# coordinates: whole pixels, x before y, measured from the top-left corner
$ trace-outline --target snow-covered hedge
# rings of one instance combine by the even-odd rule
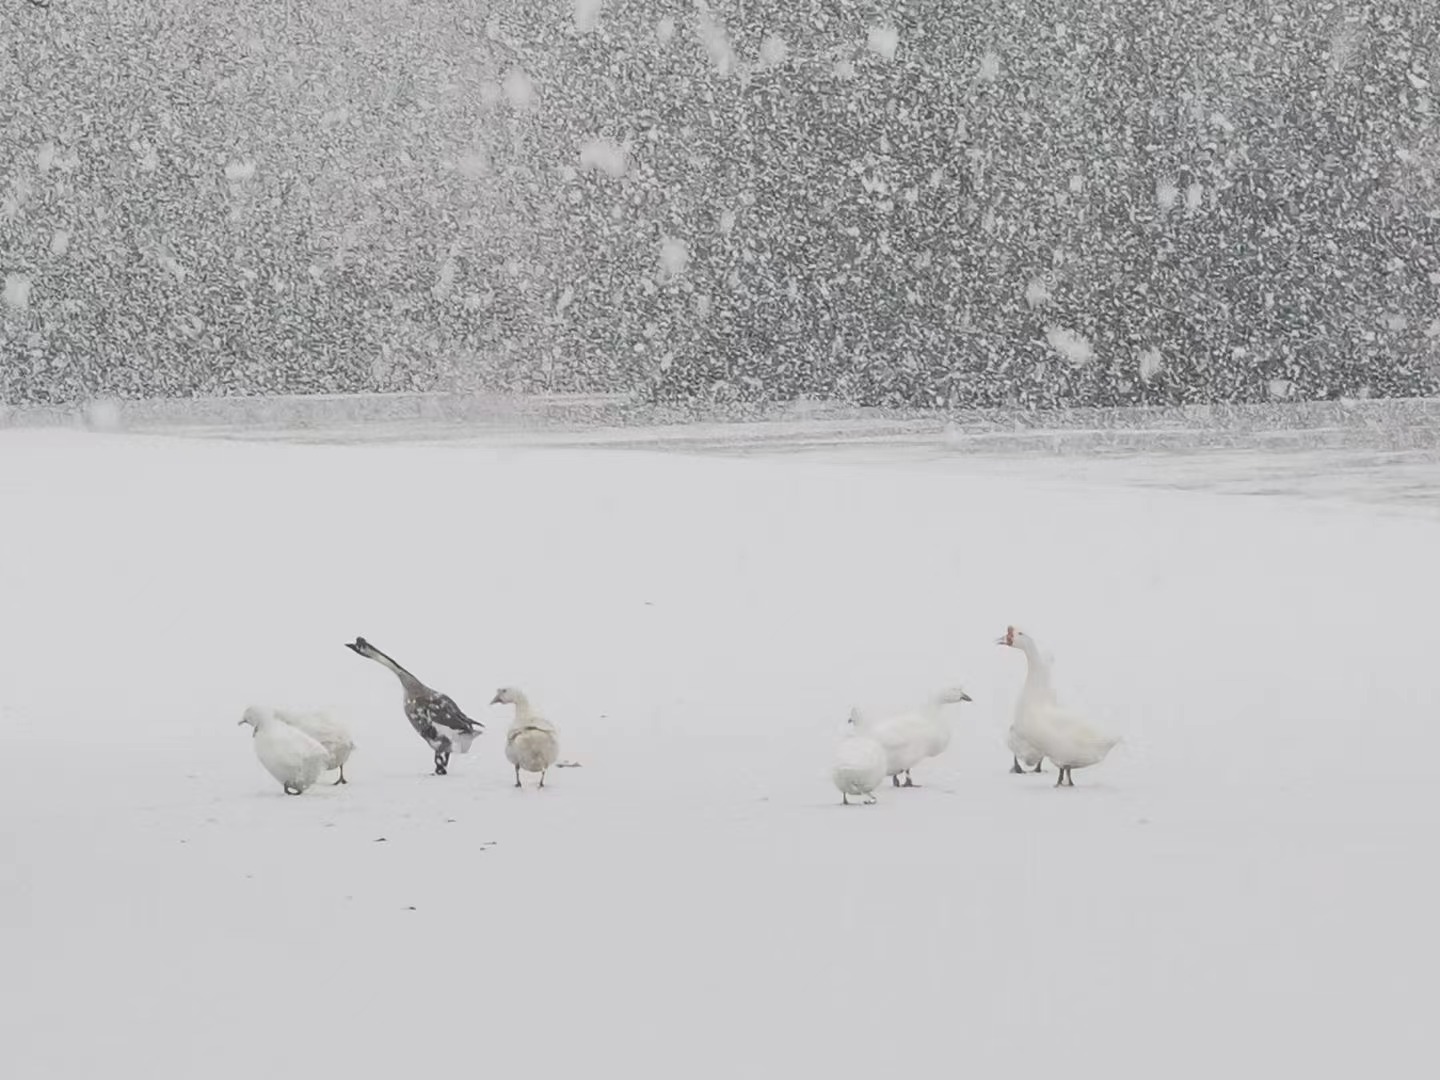
[[[0,401],[23,403],[121,397],[455,389],[635,390],[657,401],[733,404],[806,395],[873,405],[1040,406],[1251,401],[1430,394],[1440,385],[1440,5],[1387,0],[1333,6],[1262,0],[1205,10],[1180,0],[1054,6],[1013,0],[690,4],[672,0],[309,0],[303,5],[241,0],[3,4],[0,131]]]

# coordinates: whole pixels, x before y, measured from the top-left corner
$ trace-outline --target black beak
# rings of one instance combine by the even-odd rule
[[[961,696],[961,700],[965,702],[973,702],[973,699],[966,693],[962,692]]]
[[[367,644],[363,638],[358,637],[354,643],[345,642],[345,647],[359,654],[363,655],[361,648]]]
[[[491,700],[489,704],[493,705],[502,703],[501,696],[497,693]]]

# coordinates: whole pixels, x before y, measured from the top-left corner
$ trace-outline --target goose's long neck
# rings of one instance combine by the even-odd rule
[[[408,691],[424,689],[424,684],[390,657],[374,647],[371,658],[391,670],[399,679],[404,687]]]
[[[515,707],[514,722],[518,724],[534,719],[535,715],[534,709],[526,695],[520,692],[515,692],[512,696],[512,701]]]
[[[1027,641],[1022,648],[1027,660],[1027,667],[1026,690],[1048,692],[1051,688],[1051,680],[1049,667],[1034,644]]]

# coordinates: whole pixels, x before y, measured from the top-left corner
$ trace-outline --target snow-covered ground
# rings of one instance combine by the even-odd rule
[[[1434,621],[1440,606],[1440,481],[1432,461],[1369,463],[1338,488],[1325,458],[1291,459],[1277,489],[1265,454],[1105,460],[773,449],[732,456],[468,442],[326,445],[13,429],[0,433],[0,1072],[14,1078],[494,1075],[660,1077],[877,1075],[1011,1077],[1422,1076],[1437,956],[1440,704]],[[841,807],[826,770],[851,703],[910,703],[959,680],[972,692],[950,750],[872,807]],[[1053,652],[1062,693],[1128,741],[1069,790],[1010,773],[1002,739],[1024,661],[991,643],[1014,622]],[[240,715],[248,702],[333,707],[357,736],[349,783],[287,799],[255,760]],[[394,678],[341,646],[364,634],[491,728],[443,779],[402,717]],[[500,748],[509,710],[485,706],[500,684],[522,685],[559,725],[570,768],[517,792]],[[1261,499],[1226,492],[1252,473]]]

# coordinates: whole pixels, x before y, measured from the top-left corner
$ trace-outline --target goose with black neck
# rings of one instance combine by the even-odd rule
[[[427,686],[393,659],[360,636],[352,643],[345,643],[350,650],[387,668],[400,680],[404,694],[403,705],[405,715],[413,728],[432,749],[436,775],[447,775],[451,752],[467,753],[475,737],[485,729],[483,724],[468,717],[449,696]]]

